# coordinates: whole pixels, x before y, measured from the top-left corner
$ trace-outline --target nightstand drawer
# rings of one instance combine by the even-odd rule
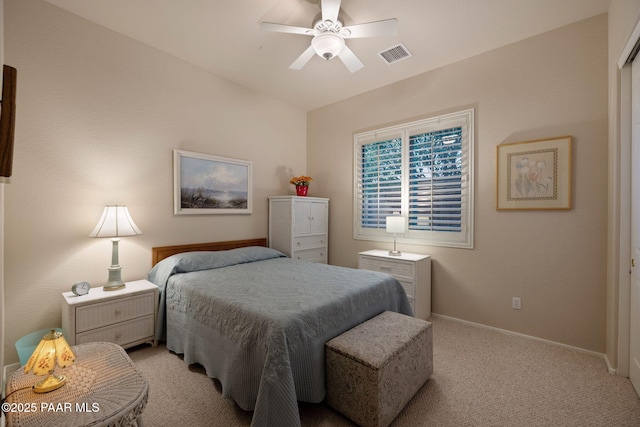
[[[407,281],[398,279],[398,280],[404,289],[406,294],[409,299],[413,299],[415,296],[415,283],[412,281]]]
[[[124,346],[135,341],[148,340],[152,340],[154,333],[154,318],[153,313],[145,317],[128,321],[82,333],[76,334],[76,344],[80,344],[92,342],[112,342]]]
[[[390,261],[378,258],[371,258],[363,255],[360,259],[360,268],[369,270],[382,272],[394,275],[397,279],[406,278],[414,279],[414,263],[397,260]]]
[[[311,236],[298,236],[294,237],[294,250],[307,248],[326,247],[327,245],[327,235],[313,235]]]
[[[133,319],[145,315],[154,315],[155,294],[151,293],[147,293],[142,295],[119,299],[114,301],[103,302],[77,308],[76,313],[76,333],[80,333],[105,326]]]

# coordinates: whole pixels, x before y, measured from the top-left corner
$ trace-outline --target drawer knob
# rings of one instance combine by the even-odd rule
[[[115,313],[116,316],[119,316],[121,314],[121,310],[120,309],[116,309],[114,313]]]

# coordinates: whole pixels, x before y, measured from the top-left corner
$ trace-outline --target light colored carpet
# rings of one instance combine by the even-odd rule
[[[628,379],[608,373],[603,359],[567,349],[439,318],[432,318],[434,346],[434,372],[431,378],[419,391],[392,424],[392,427],[450,426],[640,426],[640,401]],[[179,356],[169,352],[161,345],[157,347],[142,346],[130,349],[129,354],[150,383],[150,395],[143,417],[146,427],[178,426],[250,426],[251,413],[241,410],[232,401],[221,396],[220,383],[207,377],[200,365],[187,366]],[[300,403],[302,426],[354,426],[351,422],[325,405]]]

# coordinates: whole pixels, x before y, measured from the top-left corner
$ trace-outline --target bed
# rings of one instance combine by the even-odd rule
[[[385,311],[412,314],[404,289],[394,278],[387,274],[294,260],[275,250],[266,247],[266,239],[251,239],[241,241],[153,248],[153,266],[148,279],[159,286],[160,294],[156,339],[165,340],[168,350],[183,355],[186,363],[199,363],[205,368],[207,375],[220,381],[223,395],[233,399],[242,409],[253,411],[252,426],[300,426],[297,401],[317,403],[323,401],[325,394],[324,342]]]

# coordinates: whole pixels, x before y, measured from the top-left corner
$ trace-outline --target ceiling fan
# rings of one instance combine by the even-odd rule
[[[308,28],[265,22],[261,22],[261,30],[266,31],[299,34],[313,37],[310,45],[288,68],[300,71],[311,59],[316,54],[324,59],[329,60],[338,56],[352,74],[365,66],[346,44],[344,39],[370,37],[393,36],[397,34],[397,18],[389,19],[343,27],[339,17],[341,0],[321,0],[321,19],[313,25],[313,28]]]

